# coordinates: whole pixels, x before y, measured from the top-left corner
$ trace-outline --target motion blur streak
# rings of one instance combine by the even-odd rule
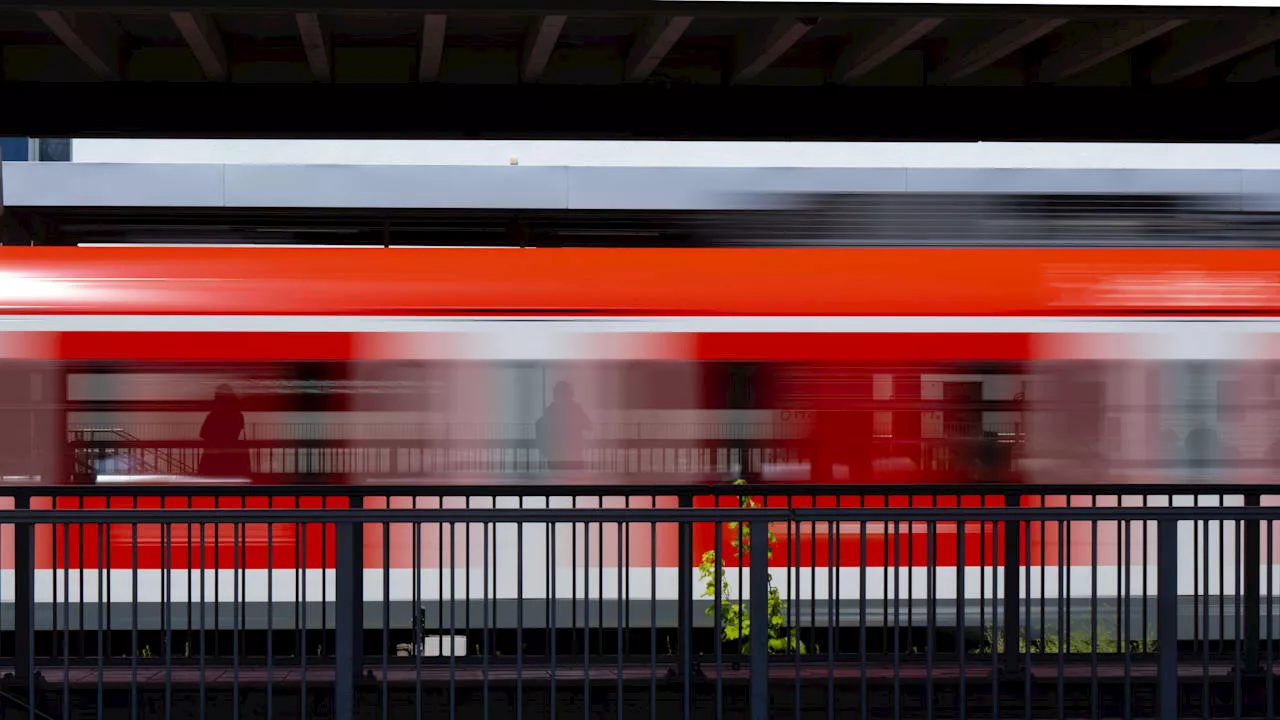
[[[513,484],[567,483],[685,485],[726,481],[901,484],[906,498],[915,484],[1185,483],[1190,494],[1213,484],[1268,482],[1280,457],[1280,252],[1254,249],[583,249],[483,250],[57,249],[0,250],[0,274],[94,287],[92,298],[50,291],[43,281],[5,284],[0,319],[0,476],[37,484],[193,482],[396,485]],[[626,562],[674,570],[714,546],[714,533],[698,532],[694,557],[680,557],[674,536],[635,540],[654,554]],[[283,571],[287,562],[250,545],[242,567],[255,572]],[[857,533],[836,533],[846,562],[855,562],[861,537],[884,533],[872,525]],[[331,564],[318,541],[303,560],[310,568]],[[42,571],[55,566],[49,549],[36,550]],[[605,500],[567,498],[575,507],[602,507]],[[381,572],[383,558],[368,551],[365,568]],[[158,567],[162,559],[143,553],[137,567]],[[413,595],[398,579],[388,591],[401,598]],[[11,543],[0,561],[12,568]]]

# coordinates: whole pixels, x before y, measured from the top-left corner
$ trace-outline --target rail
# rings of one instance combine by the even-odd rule
[[[804,718],[893,717],[1274,717],[1278,652],[1280,486],[1023,487],[653,486],[313,487],[220,486],[9,488],[13,509],[0,509],[0,556],[11,574],[0,578],[0,710],[41,718],[277,715],[384,718],[414,716],[699,717]]]

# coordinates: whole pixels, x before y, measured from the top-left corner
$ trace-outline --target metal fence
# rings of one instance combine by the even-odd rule
[[[1007,487],[664,487],[440,488],[235,488],[196,486],[14,490],[14,509],[0,510],[0,666],[0,712],[25,717],[655,718],[1036,717],[1273,717],[1280,566],[1275,563],[1278,488],[1191,488]]]

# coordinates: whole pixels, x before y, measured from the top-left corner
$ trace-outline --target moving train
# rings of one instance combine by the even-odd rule
[[[0,251],[0,475],[8,485],[40,487],[42,508],[133,507],[134,499],[59,496],[65,484],[329,484],[328,498],[298,498],[296,506],[347,506],[350,486],[421,486],[421,495],[362,500],[371,507],[578,507],[621,506],[675,506],[675,498],[643,498],[645,486],[729,482],[902,486],[901,496],[849,502],[936,502],[911,495],[915,486],[1011,485],[1185,483],[1188,497],[1219,484],[1270,483],[1280,439],[1280,253],[1245,249],[436,249],[130,248],[5,248]],[[620,596],[659,603],[658,623],[671,623],[678,576],[716,545],[715,528],[698,528],[692,557],[680,557],[675,528],[639,523],[627,529],[580,526],[509,526],[439,527],[366,530],[364,596],[375,603],[389,590],[396,624],[412,623],[413,606],[484,596],[507,604],[493,622],[510,625],[516,599],[617,603]],[[265,623],[264,604],[334,598],[332,538],[316,528],[228,529],[198,546],[189,529],[122,526],[101,534],[74,525],[42,528],[36,538],[38,603],[97,603],[106,573],[111,603],[145,602],[141,624],[159,623],[156,601],[239,600],[249,627]],[[777,530],[787,548],[772,557],[782,597],[892,600],[912,578],[919,599],[927,579],[923,546],[899,528],[850,525]],[[1154,539],[1154,526],[1125,534],[1135,555],[1122,573],[1119,529],[1104,526],[1095,547],[1087,528],[1069,537],[1036,531],[1025,561],[1054,569],[1028,590],[1048,597],[1154,593],[1154,578],[1135,549]],[[967,528],[964,558],[959,558],[956,525],[938,526],[936,598],[955,598],[960,571],[970,598],[993,597],[1000,554],[990,527]],[[1185,563],[1238,563],[1232,541],[1188,526]],[[535,497],[539,487],[560,483],[633,485],[633,497]],[[1235,573],[1213,571],[1213,588],[1202,587],[1198,564],[1183,577],[1185,593],[1234,593]],[[0,538],[0,600],[12,603],[13,542]],[[138,500],[142,507],[211,507],[185,495]],[[497,485],[497,490],[440,497],[439,487]]]

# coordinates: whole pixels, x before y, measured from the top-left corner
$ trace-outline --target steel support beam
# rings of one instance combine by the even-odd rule
[[[170,14],[174,23],[192,51],[206,77],[210,80],[221,82],[228,79],[229,71],[225,43],[218,28],[207,15],[186,11],[175,11]]]
[[[770,720],[768,658],[769,653],[768,614],[769,577],[767,543],[770,523],[763,521],[750,521],[750,527],[753,550],[749,551],[750,577],[750,617],[754,618],[749,638],[750,660],[750,720]]]
[[[812,21],[790,18],[782,18],[775,22],[762,39],[745,46],[740,52],[737,65],[730,80],[734,84],[751,81],[776,61],[810,31],[814,25]]]
[[[418,78],[419,82],[434,82],[438,81],[442,64],[447,24],[447,15],[441,14],[426,14],[423,18],[419,59]]]
[[[1035,80],[1044,83],[1055,83],[1076,75],[1174,30],[1187,22],[1183,19],[1144,18],[1104,23],[1091,32],[1056,50],[1042,61],[1036,73]]]
[[[40,10],[35,13],[56,37],[84,62],[100,80],[119,81],[123,77],[121,57],[122,33],[110,18],[91,18],[81,13],[53,10]]]
[[[346,521],[335,523],[335,582],[336,588],[335,647],[336,664],[334,718],[356,718],[356,688],[362,670],[363,658],[362,636],[363,626],[363,526],[358,523]]]
[[[676,16],[674,17],[660,17],[652,19],[638,36],[630,49],[625,70],[625,80],[629,82],[641,82],[649,77],[692,23],[693,16]]]
[[[295,14],[300,36],[313,77],[322,82],[332,82],[333,76],[328,42],[321,26],[318,15],[312,12]]]
[[[1173,43],[1167,51],[1152,62],[1150,77],[1152,84],[1166,84],[1176,82],[1276,42],[1280,41],[1280,17],[1272,16],[1263,19],[1249,18],[1233,19],[1219,22],[1214,29],[1185,42]]]
[[[1179,717],[1178,686],[1178,649],[1177,645],[1178,629],[1177,615],[1178,607],[1178,520],[1162,519],[1157,522],[1157,641],[1158,645],[1157,684],[1157,713],[1160,720],[1175,720]]]
[[[522,66],[522,77],[525,82],[536,82],[541,80],[567,19],[566,15],[548,15],[537,20],[527,36]]]
[[[931,82],[940,84],[963,79],[1001,60],[1065,24],[1068,20],[1064,18],[1033,18],[1022,21],[948,60],[931,74]]]
[[[833,69],[832,80],[838,83],[850,83],[867,74],[929,33],[944,21],[940,18],[908,18],[892,22],[869,38],[852,42],[845,48]]]

